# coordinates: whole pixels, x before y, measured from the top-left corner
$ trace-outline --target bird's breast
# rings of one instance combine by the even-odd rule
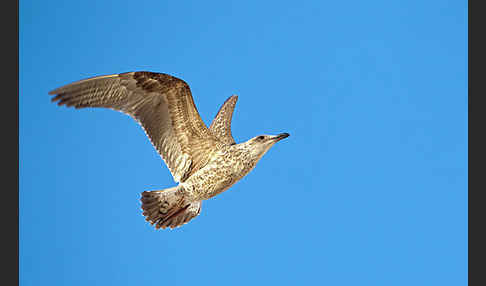
[[[220,152],[215,154],[207,164],[188,178],[183,184],[187,192],[195,200],[202,200],[210,198],[226,190],[250,171],[252,167],[243,160],[237,156],[233,156],[227,153]]]

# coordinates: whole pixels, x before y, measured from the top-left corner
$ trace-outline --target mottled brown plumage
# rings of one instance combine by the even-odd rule
[[[215,136],[221,141],[226,144],[235,144],[235,141],[232,136],[231,129],[231,125],[233,112],[238,98],[235,94],[226,100],[221,107],[212,122],[209,129],[213,134]]]
[[[261,135],[236,145],[231,133],[231,121],[234,108],[238,97],[233,95],[225,101],[208,129],[200,117],[193,100],[189,86],[182,80],[166,74],[141,71],[95,77],[72,83],[54,90],[48,93],[56,96],[51,99],[61,105],[72,106],[76,108],[101,107],[113,109],[129,115],[139,122],[154,146],[165,162],[178,186],[164,190],[143,192],[141,200],[146,219],[157,228],[176,227],[186,223],[200,213],[202,200],[208,199],[226,190],[253,169],[258,161],[270,148],[276,142],[287,137],[287,132],[276,136]]]

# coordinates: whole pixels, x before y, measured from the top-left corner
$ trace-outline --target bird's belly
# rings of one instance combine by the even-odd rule
[[[194,201],[207,200],[228,189],[235,183],[244,176],[244,168],[237,165],[239,164],[233,162],[232,164],[211,164],[196,172],[183,183],[182,184],[188,193],[188,194]]]

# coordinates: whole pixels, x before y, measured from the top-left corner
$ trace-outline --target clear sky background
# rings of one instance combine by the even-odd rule
[[[24,1],[20,1],[20,285],[403,285],[467,285],[467,1],[455,1],[163,1]],[[233,122],[233,134],[238,143],[257,135],[288,132],[292,135],[274,146],[251,173],[226,192],[203,203],[201,215],[179,229],[157,231],[143,219],[139,198],[142,191],[168,188],[175,184],[168,170],[137,123],[121,113],[103,109],[70,109],[50,103],[49,90],[87,77],[138,70],[164,72],[184,79],[190,86],[200,115],[208,126],[226,97],[239,94]]]

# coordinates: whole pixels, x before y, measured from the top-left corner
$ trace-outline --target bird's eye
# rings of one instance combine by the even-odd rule
[[[264,136],[258,136],[257,139],[258,140],[260,141],[264,139]]]

